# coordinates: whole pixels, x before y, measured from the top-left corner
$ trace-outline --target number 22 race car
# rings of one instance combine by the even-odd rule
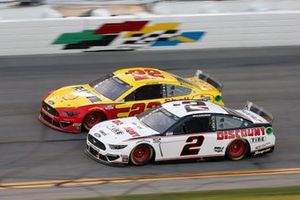
[[[184,78],[168,73],[164,71],[152,68],[129,68],[118,70],[102,78],[96,80],[88,84],[76,85],[63,87],[49,93],[42,102],[39,118],[41,122],[55,129],[68,132],[79,133],[83,130],[88,130],[101,121],[122,117],[134,116],[148,109],[159,105],[164,102],[181,99],[197,99],[204,98],[218,104],[223,105],[221,90],[222,85],[199,70],[194,77]]]
[[[272,115],[263,109],[249,102],[243,110],[234,110],[211,103],[197,100],[190,100],[188,101],[175,101],[166,103],[133,117],[112,120],[100,123],[95,126],[88,132],[86,153],[97,161],[112,164],[126,164],[131,163],[135,165],[144,165],[151,161],[159,161],[189,159],[201,159],[209,157],[225,157],[231,160],[240,160],[250,155],[257,155],[272,152],[275,145],[275,138],[271,124],[273,118]]]

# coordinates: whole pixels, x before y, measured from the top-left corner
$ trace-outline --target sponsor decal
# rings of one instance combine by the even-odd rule
[[[93,134],[96,136],[94,137],[101,137],[101,135],[102,134],[98,133]]]
[[[79,32],[64,33],[60,35],[54,40],[52,44],[57,45],[64,45],[63,50],[74,49],[87,49],[98,46],[102,47],[111,45],[117,38],[121,38],[122,41],[117,47],[127,46],[125,47],[146,46],[158,47],[165,46],[176,46],[182,43],[194,43],[200,40],[206,33],[202,31],[190,31],[184,32],[180,31],[179,27],[180,23],[173,22],[169,23],[154,23],[150,24],[150,21],[126,21],[119,23],[107,23],[103,24],[96,29],[91,29],[83,30]]]
[[[113,133],[119,135],[124,134],[120,129],[114,126],[113,125],[110,129]]]
[[[100,133],[104,136],[109,135],[107,133],[101,130],[98,132]]]
[[[237,139],[240,138],[248,137],[263,136],[265,135],[265,127],[259,127],[255,128],[241,129],[231,130],[221,131],[217,131],[217,140]]]
[[[50,100],[48,102],[49,105],[54,105],[56,103],[54,101]]]
[[[223,152],[224,148],[225,147],[214,147],[214,151],[218,153]]]
[[[71,94],[67,94],[61,97],[63,98],[63,99],[67,101],[72,100],[74,100],[78,98],[80,96],[77,95]]]
[[[271,144],[272,143],[268,142],[264,144],[262,144],[260,145],[255,147],[256,150],[264,148],[271,145]]]
[[[255,152],[254,155],[257,155],[269,152],[271,151],[271,148],[266,148],[268,149],[260,150]]]
[[[122,125],[124,123],[120,120],[116,119],[111,121],[113,122],[111,123],[113,123],[117,125]]]
[[[256,137],[250,138],[250,142],[252,143],[265,142],[266,141],[266,137],[264,136],[260,136],[262,137]]]
[[[165,101],[168,102],[178,100],[189,100],[192,98],[188,97],[185,97],[181,98],[166,98]],[[179,105],[180,105],[180,104],[179,103]]]
[[[131,135],[133,137],[139,137],[140,136],[133,128],[129,127],[124,127],[125,131]]]
[[[160,143],[161,142],[161,138],[157,137],[159,138],[153,138],[153,143]]]

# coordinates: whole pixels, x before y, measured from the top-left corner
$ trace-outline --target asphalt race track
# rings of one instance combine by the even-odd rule
[[[299,122],[300,104],[300,47],[283,47],[277,48],[217,50],[156,51],[93,52],[77,54],[69,54],[34,56],[0,57],[0,182],[7,182],[58,179],[72,179],[90,177],[113,177],[166,174],[193,172],[200,172],[251,169],[263,169],[300,167],[300,127]],[[272,112],[275,118],[274,125],[274,130],[277,137],[277,146],[273,154],[237,162],[227,161],[150,164],[142,167],[111,167],[100,164],[90,159],[83,153],[85,146],[85,134],[71,134],[55,131],[43,125],[37,120],[41,99],[50,90],[66,85],[88,82],[102,75],[117,69],[130,66],[154,66],[184,76],[191,75],[198,69],[202,69],[215,77],[224,84],[224,102],[229,107],[239,108],[243,107],[246,101],[250,100],[264,107]]]

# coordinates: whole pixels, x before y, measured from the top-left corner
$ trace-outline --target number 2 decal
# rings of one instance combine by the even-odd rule
[[[204,136],[192,136],[188,138],[187,137],[186,143],[187,143],[184,147],[180,155],[181,156],[193,155],[197,155],[199,153],[201,145],[202,145],[204,140]]]

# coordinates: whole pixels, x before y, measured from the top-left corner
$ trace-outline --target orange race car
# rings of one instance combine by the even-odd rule
[[[79,133],[84,130],[88,130],[98,123],[105,120],[122,117],[134,116],[148,109],[159,105],[165,102],[170,101],[184,99],[201,99],[223,105],[221,90],[222,90],[222,85],[198,69],[195,76],[189,78],[185,78],[154,68],[128,68],[118,70],[108,75],[86,84],[67,86],[58,89],[49,93],[42,102],[39,118],[41,122],[55,129],[68,132]]]

